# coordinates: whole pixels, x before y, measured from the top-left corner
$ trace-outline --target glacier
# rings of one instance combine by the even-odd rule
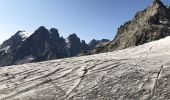
[[[0,67],[0,100],[169,100],[170,98],[170,37],[166,37],[166,38],[139,46],[117,51],[86,56],[69,58],[35,63],[30,63],[21,65],[17,65],[2,67]]]

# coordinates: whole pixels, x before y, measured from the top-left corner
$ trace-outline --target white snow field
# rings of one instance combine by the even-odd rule
[[[35,63],[2,67],[0,69],[0,100],[170,100],[170,37],[166,37],[166,38],[156,41],[145,44],[140,46],[112,52],[93,55],[80,57],[76,57],[64,59]]]

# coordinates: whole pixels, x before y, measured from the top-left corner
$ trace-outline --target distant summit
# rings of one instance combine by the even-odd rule
[[[170,8],[165,6],[161,1],[162,0],[153,0],[153,3],[147,8],[142,11],[137,12],[133,19],[132,20],[127,22],[123,25],[119,27],[116,35],[114,39],[110,43],[103,47],[97,49],[96,52],[103,52],[116,50],[120,49],[124,49],[130,47],[144,44],[145,43],[160,39],[170,35]]]
[[[12,37],[5,41],[4,41],[2,45],[0,45],[0,50],[2,53],[5,49],[6,52],[4,53],[7,53],[7,51],[10,52],[12,48],[15,48],[22,44],[29,36],[30,34],[24,31],[19,31],[15,33]]]
[[[107,39],[97,40],[94,39],[90,41],[88,45],[89,45],[91,49],[95,48],[96,47],[100,44],[107,43],[111,41]]]

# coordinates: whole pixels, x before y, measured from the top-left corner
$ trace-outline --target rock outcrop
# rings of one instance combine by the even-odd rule
[[[75,34],[72,34],[68,36],[67,40],[68,42],[67,46],[69,49],[71,56],[70,54],[71,57],[76,56],[81,53],[81,52],[90,50],[90,48],[84,40],[81,41],[79,37]]]
[[[146,9],[142,11],[139,11],[132,20],[127,22],[123,25],[118,28],[117,35],[116,35],[114,40],[107,45],[98,49],[98,52],[103,52],[117,50],[135,46],[139,45],[156,40],[158,40],[165,37],[170,35],[170,9],[164,5],[161,1],[162,0],[154,0],[152,4]]]
[[[90,46],[84,41],[86,40],[82,40],[81,43],[81,47],[82,51],[89,51],[90,50]]]
[[[90,49],[93,49],[100,46],[101,45],[109,42],[111,41],[107,39],[97,40],[94,39],[92,40],[87,44],[90,46]]]
[[[69,35],[67,39],[68,41],[68,45],[67,45],[71,53],[71,56],[74,56],[80,53],[81,51],[81,42],[79,36],[78,38],[76,34],[72,34],[70,35]]]
[[[10,64],[9,63],[13,58],[12,59],[13,55],[13,51],[14,53],[17,49],[18,48],[23,44],[26,39],[27,37],[28,39],[29,34],[24,31],[18,31],[17,33],[12,36],[12,37],[2,43],[2,45],[0,45],[0,66],[6,65]]]
[[[25,64],[23,65],[8,66],[0,68],[0,100],[104,100],[166,100],[170,100],[170,79],[169,75],[170,71],[170,37],[165,37],[167,38],[163,39],[132,48],[106,53],[80,57],[69,58],[36,63]]]
[[[5,41],[4,41],[2,45],[0,45],[0,51],[6,50],[4,49],[8,47],[14,48],[12,47],[15,46],[16,47],[22,44],[29,35],[29,33],[27,33],[24,31],[19,31],[12,36],[12,37]]]

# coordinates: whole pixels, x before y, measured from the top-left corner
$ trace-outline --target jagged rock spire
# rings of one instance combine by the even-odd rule
[[[161,0],[153,0],[153,3],[157,3],[161,2]]]
[[[155,2],[160,2],[160,0],[152,0]]]
[[[161,0],[153,0],[153,4],[158,4],[164,6],[164,5]]]
[[[153,2],[151,6],[151,10],[152,9],[159,10],[160,13],[163,13],[168,11],[167,5],[166,7],[161,0],[153,0]],[[156,8],[157,9],[155,9],[155,8]]]

